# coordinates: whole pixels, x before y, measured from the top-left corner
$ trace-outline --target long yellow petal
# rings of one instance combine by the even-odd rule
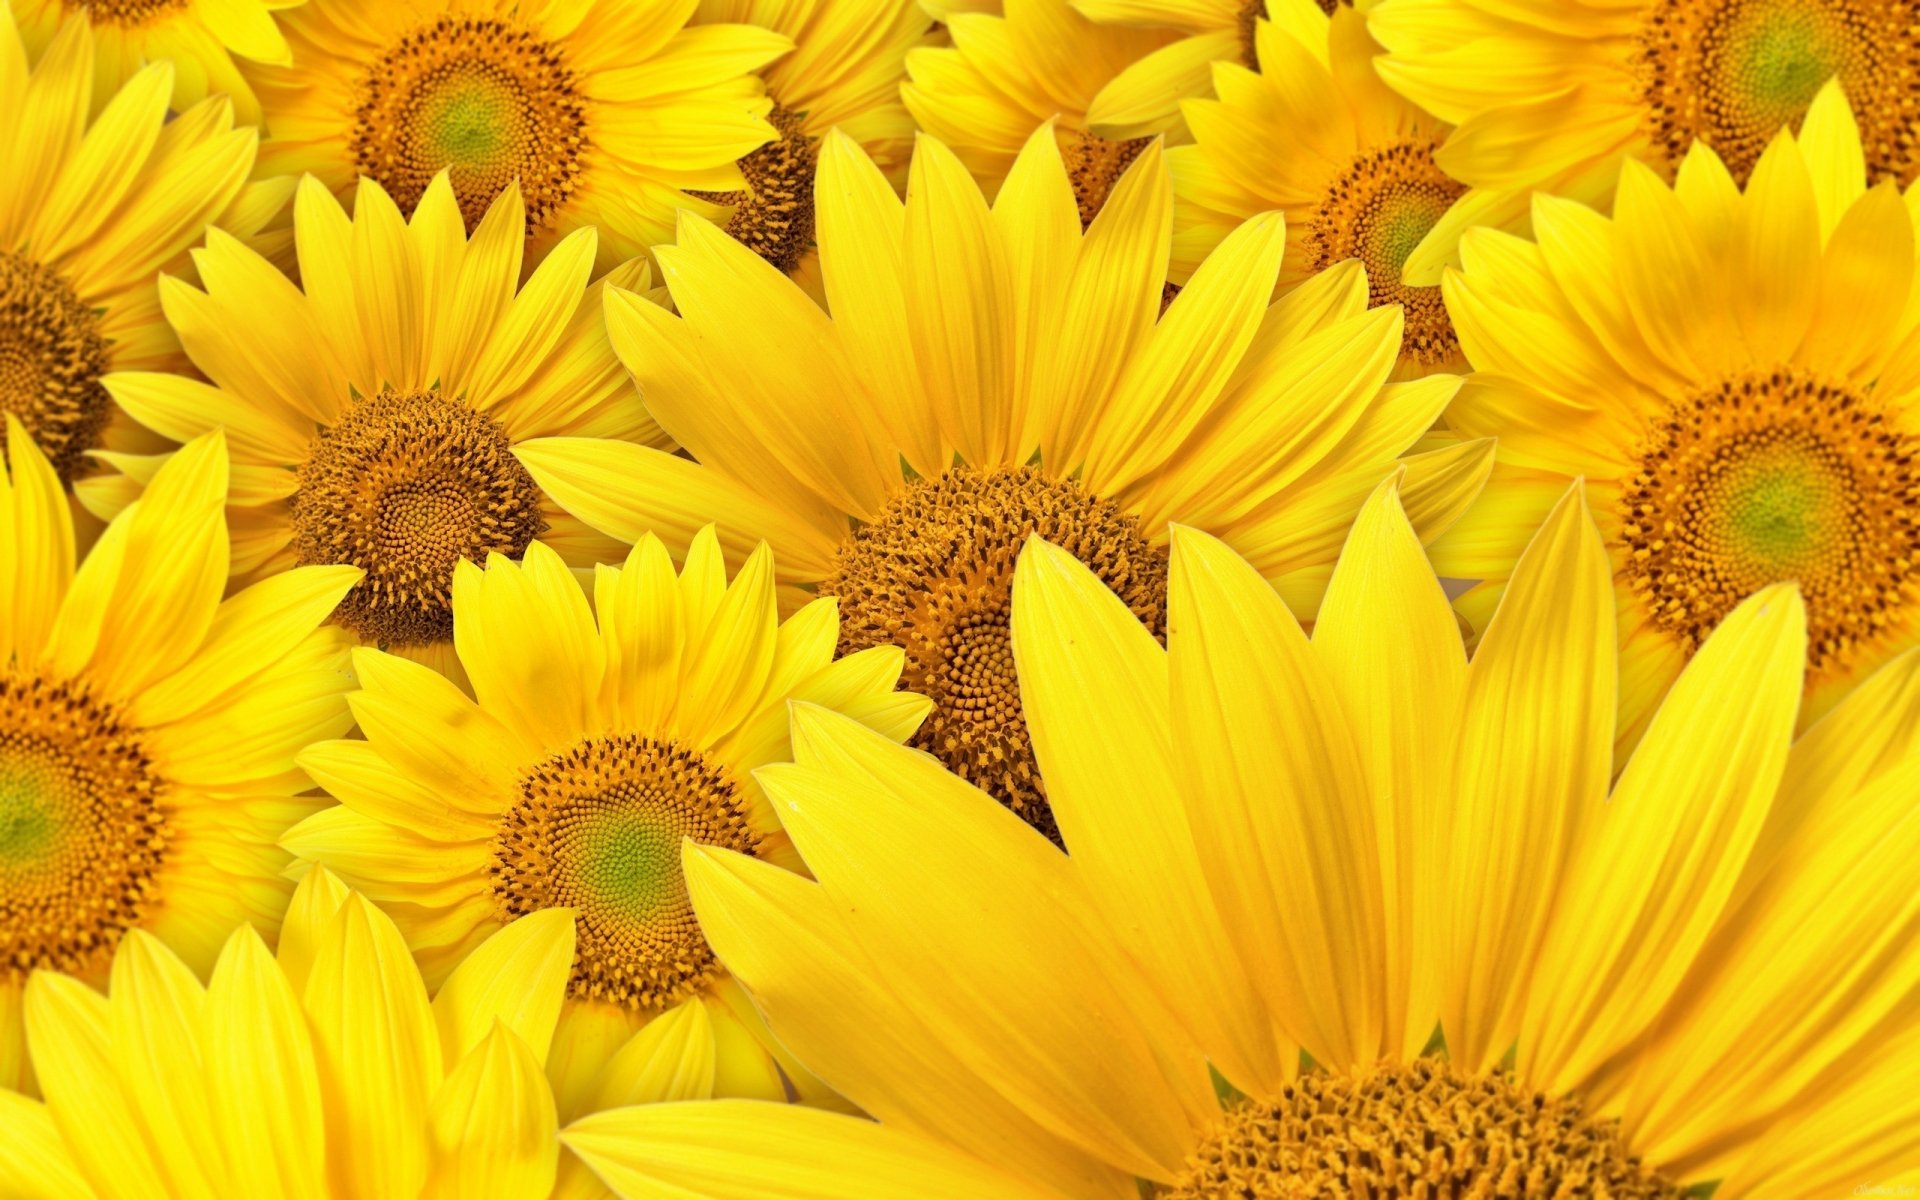
[[[40,970],[30,977],[25,990],[26,1026],[36,1072],[50,1112],[81,1173],[101,1196],[137,1200],[150,1194],[153,1182],[169,1178],[142,1128],[137,1098],[127,1094],[117,1078],[108,1001],[76,978]]]
[[[1469,1070],[1483,1069],[1503,1057],[1518,1031],[1522,1004],[1557,890],[1579,833],[1604,800],[1611,771],[1616,693],[1614,600],[1605,553],[1577,485],[1562,498],[1523,555],[1469,668],[1461,718],[1453,819],[1444,902],[1442,1021],[1451,1058]]]
[[[463,1058],[436,1091],[427,1113],[429,1172],[420,1196],[446,1200],[462,1200],[482,1196],[513,1200],[545,1200],[554,1184],[559,1155],[555,1101],[540,1064],[524,1042],[502,1024],[495,1023],[480,1044]]]
[[[76,1200],[96,1195],[79,1170],[48,1110],[42,1103],[16,1091],[0,1087],[0,1189],[20,1200]]]
[[[596,707],[603,669],[602,649],[583,590],[555,552],[536,542],[520,564],[494,554],[484,570],[465,560],[458,566],[453,582],[454,642],[480,705],[545,753],[557,753],[578,741],[583,732],[599,728]]]
[[[592,1107],[595,1111],[637,1104],[709,1099],[714,1095],[716,1047],[713,1020],[704,1001],[697,998],[682,1003],[651,1020],[607,1061],[598,1079]]]
[[[226,1140],[232,1194],[310,1198],[328,1197],[327,1168],[329,1153],[320,1080],[306,1017],[284,973],[250,926],[234,932],[210,977],[203,1037],[213,1111]]]
[[[1744,601],[1709,637],[1676,682],[1579,849],[1559,893],[1558,909],[1536,965],[1521,1032],[1519,1067],[1532,1084],[1551,1093],[1569,1092],[1647,1028],[1680,983],[1723,911],[1768,813],[1784,769],[1798,710],[1806,651],[1805,608],[1796,589],[1775,584]]]
[[[142,930],[129,931],[115,955],[111,971],[109,1025],[113,1055],[122,1084],[161,1162],[172,1195],[216,1197],[223,1190],[225,1154],[212,1114],[200,1041],[205,1018],[205,991],[179,958]]]
[[[694,1104],[647,1105],[597,1113],[572,1123],[560,1136],[569,1149],[583,1158],[615,1193],[627,1200],[665,1196],[698,1196],[716,1200],[837,1200],[854,1195],[866,1200],[976,1200],[988,1196],[1019,1200],[1051,1200],[1062,1195],[932,1141],[855,1117],[756,1101],[731,1100]]]
[[[0,661],[38,659],[74,575],[75,547],[71,513],[58,477],[16,415],[5,413],[10,477],[0,480],[0,581]]]
[[[575,951],[575,930],[572,910],[552,907],[512,921],[468,954],[436,994],[431,1009],[439,1032],[444,1062],[460,1062],[498,1025],[516,1036],[543,1065],[559,1016]]]

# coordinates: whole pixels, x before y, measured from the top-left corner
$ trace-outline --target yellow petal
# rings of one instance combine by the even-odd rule
[[[695,999],[683,1002],[650,1021],[609,1059],[600,1075],[591,1108],[597,1111],[629,1105],[682,1100],[706,1100],[714,1095],[716,1051],[713,1022],[703,1001]]]
[[[38,659],[74,575],[75,550],[71,513],[58,477],[16,415],[5,414],[10,477],[0,481],[0,580],[6,581],[0,588],[0,661]]]
[[[515,1035],[542,1065],[545,1061],[564,998],[575,949],[574,917],[571,909],[550,907],[512,921],[466,955],[435,996],[432,1006],[445,1062],[459,1062],[475,1049],[496,1025]]]
[[[763,686],[773,661],[778,623],[775,606],[773,558],[764,542],[751,556],[726,591],[711,619],[690,630],[684,658],[677,726],[684,735],[703,748],[743,720]]]
[[[1866,190],[1867,174],[1858,127],[1837,77],[1825,83],[1810,105],[1800,127],[1799,144],[1809,167],[1819,214],[1821,239],[1826,242],[1846,211]]]
[[[1707,639],[1667,696],[1559,887],[1558,906],[1536,967],[1521,1032],[1519,1067],[1532,1084],[1553,1094],[1571,1091],[1646,1028],[1672,996],[1723,911],[1766,817],[1781,778],[1798,711],[1806,651],[1805,610],[1797,589],[1775,584],[1744,601]]]
[[[1521,1009],[1554,900],[1577,838],[1604,800],[1611,771],[1616,694],[1615,604],[1604,550],[1577,484],[1563,496],[1523,554],[1469,668],[1461,718],[1443,918],[1442,1017],[1450,1056],[1469,1070],[1483,1069],[1503,1057],[1518,1031]]]
[[[428,1114],[429,1174],[421,1196],[450,1200],[484,1196],[512,1200],[544,1200],[554,1185],[559,1153],[555,1101],[540,1065],[524,1043],[503,1024],[493,1024],[483,1041],[461,1060],[434,1094]]]
[[[114,1061],[109,1002],[78,979],[41,970],[30,977],[25,990],[26,1027],[37,1076],[53,1120],[80,1171],[100,1196],[135,1200],[149,1195],[154,1181],[168,1179],[161,1164],[152,1157],[141,1128],[139,1101],[121,1086]]]
[[[212,1119],[200,1038],[204,1026],[205,992],[186,965],[150,935],[135,929],[124,938],[112,965],[109,1013],[111,1045],[121,1082],[159,1159],[173,1195],[214,1197],[223,1191],[226,1155]]]
[[[556,553],[536,542],[520,564],[493,554],[484,572],[466,560],[459,564],[453,581],[454,643],[481,705],[543,750],[552,754],[578,741],[582,731],[598,728],[596,705],[603,668],[601,646],[583,590]]]
[[[975,1200],[987,1196],[1023,1200],[1057,1194],[933,1141],[854,1117],[756,1101],[733,1100],[691,1104],[649,1105],[598,1113],[575,1122],[560,1135],[566,1146],[590,1165],[604,1183],[625,1200],[668,1195],[702,1196],[715,1200],[837,1200],[854,1195],[866,1200]]]
[[[1800,344],[1820,300],[1808,281],[1818,274],[1821,254],[1817,203],[1807,165],[1791,135],[1783,129],[1759,159],[1742,200],[1733,213],[1729,278],[1737,317],[1750,354],[1760,362],[1790,357]]]
[[[15,1091],[0,1087],[0,1188],[22,1200],[76,1200],[96,1195],[82,1175],[51,1116],[42,1103]]]

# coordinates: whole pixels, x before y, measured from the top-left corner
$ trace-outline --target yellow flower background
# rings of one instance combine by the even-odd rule
[[[0,0],[0,1197],[645,1200],[1784,1200],[1920,1193],[1920,8],[1910,0]]]

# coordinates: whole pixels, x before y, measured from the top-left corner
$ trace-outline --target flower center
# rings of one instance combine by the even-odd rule
[[[889,643],[903,648],[907,659],[900,686],[931,697],[935,707],[910,743],[937,756],[952,771],[992,794],[1056,842],[1060,841],[1023,718],[1010,639],[1011,584],[1016,559],[1028,535],[1036,533],[1082,560],[1159,637],[1165,630],[1167,556],[1140,536],[1137,519],[1071,481],[1051,478],[1028,466],[982,471],[959,465],[935,479],[919,481],[838,548],[834,573],[821,584],[820,593],[840,598],[840,653]]]
[[[67,10],[85,12],[91,23],[97,25],[137,26],[159,16],[188,8],[189,0],[67,0]]]
[[[111,399],[98,380],[109,369],[108,344],[100,332],[97,316],[56,272],[20,255],[0,250],[0,411],[17,416],[63,481],[69,483],[89,465],[84,452],[95,447],[111,413]],[[4,422],[0,422],[0,446],[4,446]]]
[[[1920,438],[1893,425],[1878,407],[1847,390],[1787,369],[1739,376],[1677,404],[1669,418],[1650,432],[1637,473],[1627,481],[1620,509],[1628,553],[1625,574],[1655,623],[1692,651],[1743,598],[1771,582],[1798,581],[1808,608],[1811,668],[1843,665],[1857,646],[1877,642],[1906,621],[1920,545],[1914,514],[1920,491],[1913,464]]]
[[[1163,1200],[1292,1200],[1311,1197],[1372,1197],[1382,1200],[1419,1197],[1604,1196],[1619,1200],[1676,1200],[1688,1193],[1645,1167],[1621,1144],[1615,1124],[1585,1120],[1576,1102],[1521,1090],[1507,1074],[1463,1076],[1443,1060],[1424,1057],[1411,1063],[1384,1064],[1354,1078],[1309,1072],[1271,1100],[1242,1100],[1222,1115],[1189,1158],[1181,1179],[1156,1193]]]
[[[518,180],[524,200],[529,235],[547,226],[570,196],[589,146],[585,100],[558,49],[512,22],[484,18],[446,16],[407,35],[371,65],[359,84],[352,147],[359,170],[378,181],[401,208],[410,213],[435,175],[447,168],[470,233],[509,183]]]
[[[1108,140],[1081,130],[1062,128],[1062,156],[1075,196],[1083,232],[1097,215],[1114,185],[1134,160],[1152,142],[1151,138]]]
[[[1631,65],[1649,110],[1649,135],[1670,164],[1677,164],[1696,139],[1715,149],[1739,182],[1745,180],[1773,135],[1783,126],[1797,126],[1821,86],[1838,74],[1859,122],[1870,175],[1912,183],[1920,169],[1914,150],[1916,103],[1920,98],[1920,6],[1912,0],[1659,0],[1649,8]]]
[[[490,869],[494,898],[505,921],[544,908],[566,906],[576,909],[577,947],[569,991],[576,998],[606,1000],[646,1011],[660,1011],[697,992],[721,970],[698,925],[679,863],[682,838],[747,854],[755,854],[760,840],[749,826],[735,784],[725,769],[674,743],[635,735],[590,739],[534,768],[521,781],[519,798],[501,821]]]
[[[339,423],[313,439],[292,503],[294,546],[302,564],[352,564],[367,572],[335,612],[334,619],[371,644],[383,646],[441,642],[452,637],[451,584],[455,566],[462,558],[482,563],[490,552],[518,558],[545,528],[537,485],[514,456],[500,424],[437,391],[398,392],[388,389],[354,406]]]
[[[1432,158],[1439,140],[1424,138],[1400,142],[1359,155],[1334,181],[1309,219],[1305,241],[1313,273],[1350,258],[1358,258],[1366,269],[1370,306],[1401,305],[1404,322],[1402,356],[1424,368],[1434,368],[1458,356],[1458,344],[1438,286],[1410,287],[1400,282],[1405,262],[1432,227],[1466,189],[1442,171]]]
[[[767,118],[777,131],[776,138],[738,161],[748,186],[746,191],[725,193],[693,192],[689,194],[735,206],[725,231],[785,273],[792,273],[815,242],[814,180],[817,163],[817,142],[803,131],[801,116],[775,104]]]
[[[0,981],[21,979],[38,967],[82,975],[105,967],[125,930],[138,925],[155,895],[170,833],[159,802],[165,790],[136,735],[121,724],[112,708],[75,686],[0,673]]]

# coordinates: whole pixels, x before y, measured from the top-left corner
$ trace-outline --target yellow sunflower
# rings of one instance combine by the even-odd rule
[[[571,231],[590,226],[600,229],[598,269],[605,270],[670,237],[674,212],[682,206],[717,215],[726,209],[686,195],[688,191],[732,192],[745,186],[737,160],[776,136],[758,70],[793,46],[786,37],[766,29],[729,23],[688,27],[698,0],[312,0],[280,18],[294,55],[291,68],[257,67],[251,73],[266,112],[268,138],[260,148],[263,172],[316,175],[344,201],[362,176],[371,177],[410,215],[441,171],[450,172],[459,212],[470,232],[512,182],[521,188],[531,264]]]
[[[588,526],[627,542],[656,530],[677,555],[700,526],[718,520],[735,563],[751,549],[748,530],[774,544],[781,582],[839,598],[843,650],[893,644],[907,651],[906,685],[936,702],[916,742],[1050,831],[1043,789],[1034,771],[1006,638],[1008,591],[1018,546],[1035,529],[1081,556],[1157,626],[1164,622],[1166,522],[1177,518],[1226,536],[1309,613],[1354,511],[1378,480],[1405,462],[1411,506],[1426,537],[1446,527],[1473,498],[1491,462],[1490,442],[1446,443],[1407,458],[1458,387],[1452,376],[1389,384],[1403,335],[1397,307],[1369,308],[1363,269],[1346,262],[1270,304],[1287,241],[1279,214],[1255,218],[1227,237],[1160,317],[1170,230],[1170,188],[1158,143],[1146,147],[1084,236],[1051,130],[1034,134],[991,211],[958,159],[933,138],[921,140],[905,205],[847,136],[831,133],[824,144],[819,194],[822,262],[832,318],[778,272],[698,218],[683,220],[677,246],[658,252],[678,312],[615,290],[607,296],[608,333],[661,424],[698,461],[607,439],[536,439],[515,450],[540,487]]]
[[[129,414],[165,438],[184,440],[213,427],[226,427],[236,460],[231,507],[235,577],[242,582],[269,577],[295,564],[350,563],[367,573],[333,617],[361,640],[452,671],[450,591],[455,563],[496,553],[518,556],[538,536],[583,567],[625,550],[556,509],[510,453],[522,437],[576,434],[666,445],[606,342],[598,298],[608,280],[645,288],[648,268],[636,262],[589,286],[596,233],[581,229],[560,242],[521,288],[523,208],[518,190],[509,185],[468,239],[454,191],[442,171],[407,221],[376,183],[362,179],[351,220],[319,180],[304,179],[293,205],[302,291],[260,256],[216,230],[195,254],[205,291],[170,277],[159,286],[167,318],[210,384],[171,374],[126,371],[105,377],[104,386]],[[136,486],[161,458],[128,457],[114,460]]]
[[[1094,24],[1074,10],[1066,0],[1010,0],[1004,13],[954,12],[946,18],[952,45],[917,47],[906,56],[909,79],[901,88],[902,98],[920,128],[950,147],[991,195],[1002,183],[1035,130],[1050,122],[1070,173],[1083,224],[1089,223],[1117,179],[1150,142],[1146,135],[1109,139],[1089,131],[1088,110],[1095,95],[1126,66],[1179,38],[1176,32]]]
[[[83,20],[92,27],[96,49],[91,104],[97,114],[119,90],[153,63],[170,62],[173,66],[171,107],[184,112],[211,96],[226,95],[241,122],[250,126],[260,124],[260,105],[235,59],[284,65],[289,62],[289,48],[275,21],[275,13],[299,5],[305,0],[11,0],[21,36],[31,53],[42,53],[69,19]]]
[[[729,585],[712,530],[696,537],[679,576],[659,540],[644,538],[621,566],[596,568],[593,606],[557,555],[536,542],[521,565],[496,556],[484,570],[465,562],[455,581],[455,640],[477,701],[440,676],[408,661],[362,649],[354,660],[362,690],[349,698],[364,738],[312,747],[300,762],[340,802],[290,830],[283,845],[335,872],[393,914],[430,983],[438,983],[479,941],[520,916],[561,906],[577,913],[577,947],[548,1067],[562,1119],[621,1104],[722,1095],[781,1099],[783,1074],[806,1100],[832,1097],[768,1036],[749,1002],[708,950],[688,901],[679,858],[683,838],[795,867],[800,864],[752,773],[764,763],[788,758],[788,703],[821,703],[898,740],[913,732],[928,708],[925,698],[895,691],[903,656],[889,647],[834,660],[838,623],[832,600],[818,600],[782,624],[777,619],[773,561],[763,546]]]
[[[725,229],[820,297],[813,196],[819,138],[836,126],[859,143],[899,186],[904,183],[915,124],[899,97],[907,51],[926,40],[932,19],[915,5],[897,0],[703,0],[695,21],[761,24],[791,39],[796,49],[762,72],[773,106],[767,117],[779,136],[743,157],[739,164],[747,185],[744,193],[708,195],[708,199],[733,205]]]
[[[554,1103],[543,1073],[573,945],[572,923],[560,911],[529,916],[477,946],[431,1001],[391,919],[322,871],[312,871],[295,893],[276,956],[251,927],[231,931],[208,973],[154,938],[134,933],[114,955],[109,995],[57,974],[37,973],[25,991],[33,1059],[47,1087],[45,1104],[0,1090],[0,1192],[27,1200],[200,1200],[206,1198],[480,1197],[531,1200],[554,1196],[563,1161]]]
[[[937,765],[815,708],[795,712],[795,763],[759,773],[818,883],[711,847],[689,847],[685,866],[699,919],[784,1043],[880,1123],[745,1104],[628,1109],[579,1121],[562,1140],[632,1195],[762,1196],[824,1176],[835,1188],[782,1194],[905,1197],[1533,1196],[1676,1200],[1717,1179],[1719,1200],[1853,1195],[1912,1166],[1920,1152],[1919,906],[1899,877],[1920,850],[1920,654],[1904,658],[1795,743],[1806,628],[1791,585],[1770,586],[1735,610],[1691,663],[1618,783],[1609,789],[1616,662],[1607,559],[1575,486],[1546,521],[1471,665],[1442,590],[1388,484],[1362,510],[1310,640],[1257,570],[1205,534],[1175,532],[1168,647],[1070,553],[1035,540],[1017,568],[1013,638],[1040,757],[1070,853],[1063,854]]]
[[[1402,266],[1414,248],[1465,189],[1434,162],[1448,128],[1381,85],[1370,62],[1379,49],[1367,34],[1363,17],[1346,8],[1329,20],[1308,0],[1293,0],[1292,22],[1258,21],[1259,73],[1232,62],[1213,65],[1218,100],[1188,100],[1182,107],[1196,142],[1167,153],[1176,199],[1171,278],[1183,283],[1208,253],[1241,222],[1274,208],[1287,214],[1289,243],[1280,281],[1287,288],[1339,261],[1357,257],[1366,268],[1371,304],[1400,304],[1405,319],[1399,374],[1409,376],[1465,367],[1438,287],[1408,287],[1401,283]]]
[[[1643,160],[1669,180],[1696,142],[1713,147],[1738,183],[1744,183],[1778,129],[1799,126],[1820,88],[1836,76],[1855,100],[1865,126],[1866,163],[1872,180],[1892,178],[1904,188],[1920,177],[1920,44],[1912,31],[1919,12],[1910,0],[1512,0],[1381,0],[1368,11],[1371,31],[1390,51],[1377,64],[1382,77],[1411,100],[1459,126],[1438,158],[1450,173],[1473,187],[1408,264],[1410,282],[1435,283],[1465,227],[1525,217],[1529,190],[1538,187],[1594,203],[1610,192],[1624,158]]]
[[[0,410],[18,417],[65,484],[96,510],[116,508],[112,478],[94,475],[93,453],[158,449],[162,444],[119,411],[100,382],[115,370],[182,370],[190,368],[160,311],[156,274],[189,267],[186,253],[214,223],[237,237],[253,234],[286,204],[291,181],[247,185],[258,141],[252,129],[233,129],[231,105],[224,99],[207,100],[168,120],[175,67],[159,63],[138,72],[93,121],[86,118],[94,71],[96,35],[81,16],[67,21],[30,71],[16,28],[0,2],[0,170]],[[83,541],[97,533],[97,524],[83,522]]]
[[[1476,623],[1491,606],[1526,536],[1570,476],[1587,478],[1616,573],[1622,643],[1621,739],[1632,742],[1687,659],[1745,596],[1774,581],[1798,581],[1809,609],[1808,720],[1881,665],[1920,641],[1920,467],[1920,291],[1915,291],[1915,216],[1890,182],[1865,190],[1860,142],[1837,86],[1817,100],[1798,140],[1783,132],[1759,162],[1743,195],[1719,159],[1702,146],[1689,153],[1671,190],[1638,162],[1624,170],[1611,220],[1566,199],[1536,198],[1533,219],[1537,243],[1478,229],[1462,242],[1465,269],[1448,275],[1446,299],[1476,375],[1448,411],[1448,424],[1467,435],[1498,436],[1501,460],[1482,505],[1435,550],[1443,574],[1491,581],[1462,601]]]
[[[100,983],[128,931],[144,928],[168,943],[198,972],[210,966],[226,932],[242,921],[272,933],[288,900],[279,835],[319,806],[293,756],[315,739],[339,736],[349,725],[346,639],[320,623],[360,575],[350,567],[319,567],[286,573],[220,601],[227,577],[227,449],[218,433],[196,439],[156,474],[144,498],[117,516],[77,570],[72,523],[56,471],[8,413],[10,473],[0,476],[0,1089],[31,1086],[22,1040],[21,993],[29,972],[45,969]]]

